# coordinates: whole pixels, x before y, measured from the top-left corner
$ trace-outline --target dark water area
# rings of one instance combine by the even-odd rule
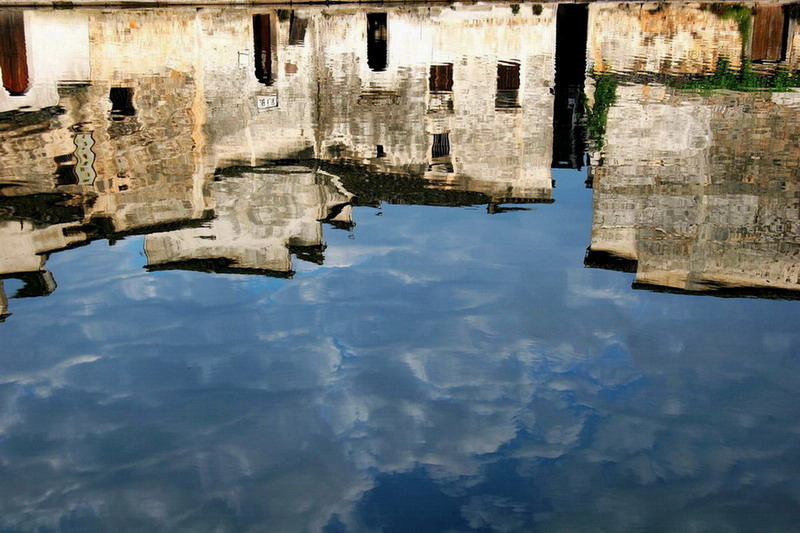
[[[675,531],[800,531],[800,147],[800,11],[795,4],[597,4],[511,4],[362,7],[0,10],[0,532],[201,531],[218,532]]]

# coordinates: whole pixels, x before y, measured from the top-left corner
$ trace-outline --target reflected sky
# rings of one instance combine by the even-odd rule
[[[560,171],[557,204],[490,216],[483,209],[400,206],[355,209],[355,229],[327,231],[326,264],[302,270],[292,280],[178,271],[146,273],[140,236],[110,246],[101,242],[54,256],[48,264],[63,286],[45,299],[18,300],[13,319],[3,325],[3,526],[15,531],[46,525],[68,531],[122,529],[397,531],[463,529],[514,531],[539,526],[544,530],[733,529],[791,530],[798,515],[796,382],[798,339],[795,302],[672,295],[630,290],[630,275],[582,268],[591,197],[580,172]]]
[[[709,6],[598,5],[583,9],[534,4],[374,10],[348,7],[281,10],[26,11],[0,14],[0,34],[26,44],[27,63],[0,53],[6,91],[0,96],[0,269],[4,320],[0,333],[0,532],[29,531],[795,531],[800,520],[800,403],[797,295],[797,93],[792,91],[696,91],[678,83],[721,83],[720,57],[757,64],[763,84],[796,65],[795,9],[763,5],[750,12],[753,32],[746,44],[737,22],[744,15]],[[71,32],[58,72],[42,53],[48,27]],[[564,30],[577,21],[586,25],[585,45],[563,45]],[[774,38],[762,26],[780,14],[791,31]]]

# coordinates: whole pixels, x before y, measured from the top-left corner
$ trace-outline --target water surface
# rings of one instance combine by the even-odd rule
[[[794,91],[800,59],[795,5],[547,4],[270,9],[0,10],[0,316],[0,531],[795,531],[800,520],[799,332],[800,94]]]

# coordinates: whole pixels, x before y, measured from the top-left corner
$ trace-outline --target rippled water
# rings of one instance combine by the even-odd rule
[[[518,4],[268,8],[170,8],[143,10],[0,10],[0,414],[0,531],[767,531],[796,531],[800,522],[800,314],[800,97],[798,5],[756,4],[597,4]]]

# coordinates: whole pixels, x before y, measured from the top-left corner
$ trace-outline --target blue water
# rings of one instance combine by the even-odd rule
[[[582,171],[556,171],[555,203],[490,216],[484,209],[386,205],[356,208],[352,230],[325,228],[326,260],[287,279],[174,271],[147,273],[140,237],[128,237],[111,246],[105,241],[53,255],[48,264],[60,287],[47,298],[14,300],[13,314],[2,327],[2,422],[0,503],[10,532],[55,516],[60,531],[132,530],[389,531],[532,530],[792,530],[798,516],[798,338],[796,302],[667,294],[631,290],[632,275],[582,267],[591,217],[591,191],[584,187]]]

